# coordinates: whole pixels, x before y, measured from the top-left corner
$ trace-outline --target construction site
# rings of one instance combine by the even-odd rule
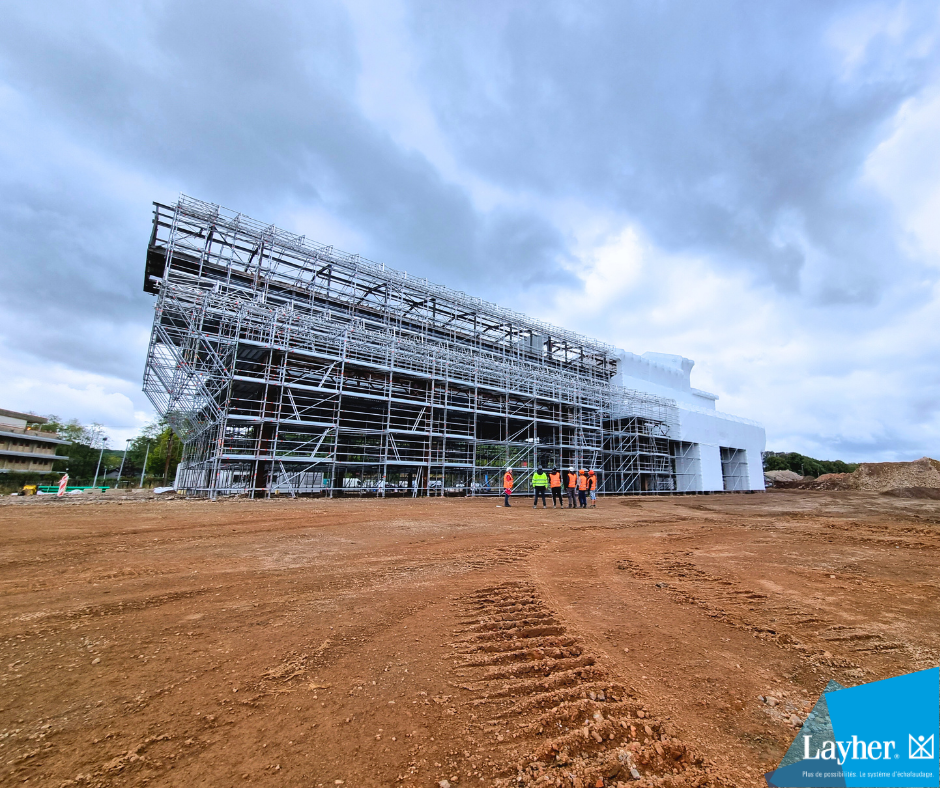
[[[716,396],[690,388],[691,360],[660,354],[634,355],[599,341],[341,251],[184,195],[172,206],[156,203],[143,288],[157,297],[144,381],[146,395],[185,443],[185,452],[174,486],[194,496],[370,493],[382,496],[499,494],[503,469],[513,469],[517,490],[528,491],[530,476],[538,466],[596,469],[601,494],[643,494],[764,489],[759,461],[764,439],[760,425],[713,410]]]
[[[832,680],[847,688],[940,664],[940,462],[861,463],[850,473],[763,480],[761,425],[716,410],[717,396],[690,386],[691,359],[655,353],[636,355],[184,197],[174,206],[156,205],[144,285],[156,298],[144,389],[186,446],[174,488],[89,490],[72,495],[0,496],[0,784],[76,787],[235,785],[310,788],[724,788],[761,785],[811,720],[810,712]],[[500,506],[501,471],[512,467],[522,494],[538,464],[595,468],[602,479],[596,508]]]

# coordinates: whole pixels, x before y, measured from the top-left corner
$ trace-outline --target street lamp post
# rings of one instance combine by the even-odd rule
[[[119,487],[128,449],[129,443],[131,439],[126,439],[125,451],[123,455],[119,471],[119,475],[117,481],[117,486]]]
[[[143,485],[147,462],[149,455],[150,441],[147,442],[146,452],[140,479],[139,489],[141,489]]]
[[[102,438],[102,446],[100,451],[93,484],[92,487],[96,487],[98,475],[100,470],[103,453],[107,443],[107,437]]]

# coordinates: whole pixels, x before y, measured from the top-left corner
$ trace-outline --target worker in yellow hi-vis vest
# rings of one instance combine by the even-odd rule
[[[534,491],[533,509],[537,507],[539,496],[541,497],[543,508],[547,508],[546,499],[546,493],[548,486],[549,480],[543,469],[539,467],[532,477],[532,483]]]

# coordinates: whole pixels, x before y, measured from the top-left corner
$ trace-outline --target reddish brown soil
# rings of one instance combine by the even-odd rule
[[[353,786],[613,785],[619,782],[646,785],[759,785],[796,735],[789,715],[804,716],[830,677],[850,686],[940,663],[940,502],[853,492],[784,491],[753,495],[603,500],[596,511],[537,510],[519,499],[511,512],[488,500],[119,501],[12,501],[0,507],[0,783],[47,785],[194,785]],[[758,698],[769,693],[782,701],[773,709]]]

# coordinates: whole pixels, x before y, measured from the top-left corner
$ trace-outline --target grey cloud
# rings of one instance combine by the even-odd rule
[[[719,264],[741,265],[785,291],[796,292],[808,255],[824,259],[827,281],[818,294],[822,302],[874,302],[886,280],[886,266],[913,265],[893,239],[898,235],[887,205],[859,185],[861,166],[901,103],[921,89],[936,71],[937,49],[919,55],[910,41],[938,23],[933,2],[906,4],[912,23],[906,37],[893,42],[884,31],[873,38],[856,73],[843,80],[845,64],[827,39],[833,25],[860,6],[842,3],[579,4],[551,2],[489,4],[490,15],[475,6],[416,2],[412,21],[425,63],[424,77],[440,120],[467,165],[509,188],[554,195],[577,194],[598,206],[616,206],[643,226],[664,249],[711,253]],[[785,242],[775,239],[796,218],[798,225]]]
[[[800,451],[805,454],[822,459],[841,459],[848,462],[871,461],[909,461],[923,456],[924,446],[918,438],[890,428],[882,428],[868,441],[840,439],[836,436],[820,436],[814,441],[807,441],[805,436],[796,434],[777,441],[772,445],[768,442],[768,450]],[[793,446],[800,446],[800,448],[788,448]],[[785,445],[786,449],[778,448]]]
[[[8,33],[4,70],[10,83],[41,98],[58,122],[75,129],[89,145],[103,145],[124,164],[174,183],[187,192],[275,222],[278,206],[288,200],[323,206],[365,233],[372,248],[360,251],[386,262],[440,278],[442,268],[453,283],[467,286],[496,275],[507,262],[527,267],[535,263],[560,272],[555,258],[565,255],[562,240],[540,216],[498,208],[488,214],[477,211],[461,187],[446,183],[422,155],[400,150],[383,131],[368,123],[353,103],[358,58],[346,18],[331,4],[295,6],[288,12],[259,3],[247,6],[178,3],[161,6],[138,21],[137,40],[122,48],[88,30],[88,37],[68,38],[59,30],[47,31],[39,15],[21,22],[19,31]],[[516,256],[510,261],[491,253],[510,235]]]
[[[72,182],[75,191],[7,183],[0,187],[0,333],[12,347],[29,349],[35,356],[77,367],[129,378],[139,376],[143,366],[142,350],[131,336],[150,315],[151,301],[141,290],[143,257],[142,239],[148,231],[146,206],[135,216],[115,201],[102,200],[100,195],[87,202],[79,184]]]
[[[883,371],[886,386],[919,393],[897,396],[883,427],[869,443],[795,434],[786,440],[823,443],[832,457],[905,450],[918,444],[913,430],[936,435],[937,409],[921,392],[936,390],[935,348],[915,336],[903,376],[886,352],[869,352],[871,334],[928,299],[937,275],[910,255],[889,208],[862,177],[864,162],[902,103],[936,82],[937,46],[914,45],[911,37],[938,29],[934,3],[907,3],[910,30],[899,38],[880,31],[849,71],[827,36],[856,3],[593,3],[567,2],[411,3],[409,52],[421,63],[422,84],[447,148],[467,175],[506,201],[482,211],[464,182],[449,181],[420,150],[405,150],[356,103],[360,65],[356,33],[343,7],[330,3],[141,3],[35,2],[10,5],[0,32],[0,335],[8,346],[27,348],[36,357],[139,382],[152,300],[140,291],[151,199],[172,200],[179,190],[273,222],[312,209],[362,238],[362,247],[348,250],[509,305],[526,296],[536,314],[540,298],[579,288],[568,225],[531,206],[594,208],[619,231],[630,220],[657,251],[695,254],[754,276],[753,299],[779,315],[781,332],[794,320],[831,345],[803,354],[762,389],[743,361],[723,370],[719,393],[757,398],[792,385],[795,399],[805,378],[806,412],[818,406],[821,393],[858,369]],[[622,310],[645,314],[647,332],[675,329],[667,305],[623,304]],[[575,327],[607,338],[620,317],[595,309]],[[745,415],[761,416],[757,402]]]

